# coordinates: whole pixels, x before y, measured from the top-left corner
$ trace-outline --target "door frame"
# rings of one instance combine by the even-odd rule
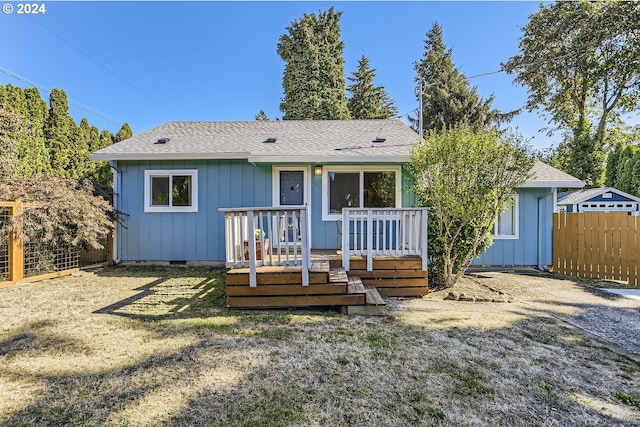
[[[280,171],[303,171],[303,178],[304,184],[303,193],[304,205],[301,206],[307,206],[308,238],[309,246],[311,249],[311,232],[312,228],[311,207],[311,175],[312,171],[310,165],[272,165],[272,206],[276,207],[280,207]],[[288,206],[295,207],[300,205],[285,205]]]

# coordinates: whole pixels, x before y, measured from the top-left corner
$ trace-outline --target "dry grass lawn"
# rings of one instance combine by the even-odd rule
[[[414,426],[418,425],[511,426],[640,425],[640,364],[591,340],[590,336],[562,322],[545,307],[551,302],[514,297],[511,303],[445,302],[436,294],[423,299],[396,301],[387,316],[371,318],[345,316],[333,311],[234,311],[224,308],[224,281],[221,271],[190,269],[109,268],[32,284],[21,284],[0,289],[0,424],[11,426],[31,425],[112,426]],[[529,278],[533,289],[559,289],[553,279]],[[579,308],[567,304],[566,315],[572,317]],[[496,284],[503,276],[493,275]]]

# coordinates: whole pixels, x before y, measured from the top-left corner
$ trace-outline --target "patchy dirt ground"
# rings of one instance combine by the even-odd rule
[[[602,312],[610,313],[610,322],[638,326],[638,305],[565,280],[500,272],[480,273],[462,282],[453,292],[476,297],[476,302],[444,299],[450,291],[435,292],[424,298],[390,300],[388,316],[371,318],[342,316],[335,310],[235,311],[224,308],[224,280],[220,271],[188,269],[111,268],[33,284],[23,284],[0,289],[0,425],[213,426],[326,426],[507,425],[511,426],[640,425],[640,362],[615,351],[591,332],[607,334],[609,330],[587,332],[581,325],[604,324]],[[512,302],[478,302],[481,293]],[[627,338],[608,336],[609,340],[621,342]]]
[[[462,302],[489,302],[510,304],[512,307],[489,307],[495,317],[500,313],[511,312],[514,306],[522,306],[529,310],[545,313],[593,335],[605,343],[640,361],[640,301],[614,294],[600,288],[611,284],[603,283],[594,283],[602,287],[560,278],[532,269],[520,269],[501,271],[474,271],[462,279],[451,289],[432,292],[419,302],[415,301],[395,308],[410,311],[415,304],[451,300]],[[483,305],[481,311],[488,306]]]

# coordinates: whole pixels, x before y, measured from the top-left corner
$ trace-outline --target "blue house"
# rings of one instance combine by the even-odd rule
[[[225,243],[225,216],[219,209],[261,207],[305,207],[309,249],[340,249],[343,238],[343,208],[390,208],[399,210],[415,206],[415,197],[410,191],[410,178],[405,168],[412,146],[418,143],[418,135],[400,120],[350,120],[343,121],[170,122],[93,153],[92,160],[109,160],[113,171],[116,209],[124,214],[117,228],[114,245],[114,259],[123,262],[149,262],[203,264],[229,261],[229,248]],[[485,265],[527,265],[542,266],[551,264],[552,218],[557,188],[581,188],[585,183],[538,161],[527,184],[515,192],[512,207],[501,215],[495,227],[494,245],[474,263]],[[283,241],[286,224],[282,229],[275,226]]]
[[[631,195],[611,187],[606,187],[558,193],[557,200],[557,210],[560,212],[626,212],[637,215],[640,210],[640,198]]]

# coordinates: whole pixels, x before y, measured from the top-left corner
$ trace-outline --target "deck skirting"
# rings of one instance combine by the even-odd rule
[[[347,310],[350,314],[384,314],[384,301],[381,296],[419,296],[426,295],[428,291],[427,272],[421,270],[422,260],[416,256],[375,257],[373,264],[374,271],[366,271],[366,257],[354,256],[350,259],[351,270],[345,273],[340,256],[334,255],[325,255],[312,259],[309,274],[309,286],[302,286],[302,270],[300,266],[279,266],[257,267],[257,286],[253,287],[249,286],[249,268],[232,269],[227,272],[226,279],[227,306],[231,308],[277,308],[327,306],[360,307]]]

